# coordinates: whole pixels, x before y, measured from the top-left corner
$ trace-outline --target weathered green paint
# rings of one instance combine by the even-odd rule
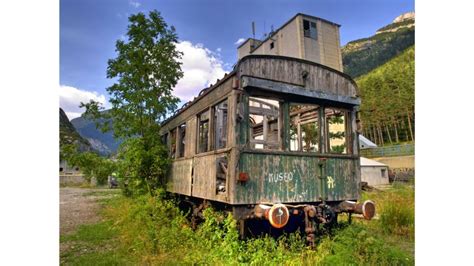
[[[252,204],[266,202],[298,203],[299,202],[318,202],[325,195],[328,201],[337,201],[358,198],[358,187],[359,181],[356,172],[356,166],[355,159],[351,158],[331,158],[321,159],[323,157],[307,156],[280,155],[260,153],[242,153],[240,159],[239,168],[240,172],[246,172],[249,176],[249,180],[244,183],[237,183],[235,189],[235,204]],[[323,175],[320,179],[320,163],[323,168]]]

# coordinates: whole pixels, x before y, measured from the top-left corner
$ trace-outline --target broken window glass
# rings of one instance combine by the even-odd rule
[[[320,131],[319,122],[319,106],[315,105],[291,104],[290,107],[290,151],[317,152],[319,152]]]
[[[280,136],[279,107],[279,101],[262,98],[251,97],[249,99],[249,131],[251,148],[258,149],[279,149],[280,145],[279,136]]]
[[[209,130],[209,111],[207,111],[197,116],[199,117],[198,118],[198,153],[207,152],[208,150]]]
[[[226,100],[213,107],[215,108],[214,109],[214,134],[215,142],[214,140],[215,149],[219,149],[224,148],[226,147],[227,135],[227,127],[228,107],[227,100]]]
[[[347,111],[337,109],[333,108],[326,108],[325,113],[327,133],[327,141],[328,151],[331,153],[347,154],[347,143],[346,139],[347,131],[347,123],[346,125],[347,117]]]
[[[185,151],[185,144],[186,128],[186,124],[183,124],[178,127],[179,137],[179,148],[178,157],[184,157]]]

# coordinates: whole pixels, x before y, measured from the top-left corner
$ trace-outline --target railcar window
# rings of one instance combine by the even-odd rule
[[[185,144],[186,128],[186,124],[183,124],[178,127],[179,137],[178,157],[184,157],[185,149]]]
[[[279,149],[280,145],[280,137],[279,105],[279,101],[261,98],[250,97],[249,100],[249,131],[251,148],[258,149]]]
[[[174,159],[175,157],[176,159],[176,136],[177,130],[176,128],[172,130],[171,129],[170,136],[170,157]]]
[[[325,111],[326,124],[327,134],[327,140],[328,152],[332,153],[347,154],[347,143],[346,139],[347,135],[347,111],[331,108],[326,108]]]
[[[317,152],[319,152],[319,143],[320,137],[319,128],[319,106],[315,105],[306,105],[290,104],[290,151]]]
[[[201,113],[198,117],[198,153],[206,152],[208,151],[209,135],[209,111],[205,111],[207,112]]]
[[[215,149],[219,149],[224,148],[226,147],[227,135],[227,127],[228,107],[227,100],[226,100],[213,107],[215,108],[214,109],[214,136],[215,140],[214,141]]]

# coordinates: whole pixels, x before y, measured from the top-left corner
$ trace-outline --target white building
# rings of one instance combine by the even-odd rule
[[[361,181],[366,182],[370,186],[376,186],[385,185],[389,184],[388,167],[387,165],[361,156],[360,160],[361,170]]]

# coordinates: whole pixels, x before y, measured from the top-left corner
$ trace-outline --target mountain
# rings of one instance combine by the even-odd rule
[[[76,130],[72,123],[69,120],[67,116],[63,110],[59,107],[60,133],[60,148],[64,145],[77,143],[80,151],[91,151],[92,149],[91,145],[88,140],[84,139]]]
[[[72,125],[76,128],[80,135],[87,139],[93,148],[103,155],[109,155],[116,152],[121,142],[120,140],[116,140],[113,135],[113,132],[111,131],[105,133],[101,132],[101,130],[97,128],[95,122],[91,120],[84,118],[83,116],[76,118],[71,120]],[[98,122],[105,122],[103,120]]]
[[[344,72],[355,78],[365,74],[393,58],[415,43],[415,12],[410,12],[401,15],[394,19],[392,23],[377,30],[374,36],[366,38],[355,40],[348,43],[342,47],[342,53]]]

